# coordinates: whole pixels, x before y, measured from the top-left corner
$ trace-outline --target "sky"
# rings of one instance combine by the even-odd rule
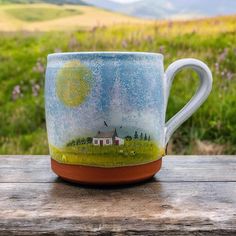
[[[110,0],[114,2],[125,3],[129,3],[139,1],[141,0]]]

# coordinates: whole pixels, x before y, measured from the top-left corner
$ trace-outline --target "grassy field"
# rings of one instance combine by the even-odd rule
[[[37,3],[35,4],[0,4],[0,30],[2,31],[9,32],[21,30],[22,31],[57,31],[55,30],[69,31],[78,29],[78,27],[83,28],[91,28],[95,26],[107,26],[111,25],[124,23],[129,24],[135,23],[142,24],[147,24],[142,20],[116,13],[114,13],[93,7],[89,6],[73,5],[57,5],[42,3]]]
[[[56,160],[61,163],[72,164],[88,165],[93,166],[107,167],[128,166],[126,165],[141,164],[151,162],[163,156],[166,150],[158,148],[154,142],[150,141],[134,140],[128,141],[126,140],[124,145],[118,146],[113,145],[100,147],[101,146],[95,146],[92,144],[81,144],[79,145],[61,148],[57,148],[51,145],[50,146],[50,151],[52,158]]]
[[[213,90],[208,100],[174,135],[168,148],[171,153],[186,154],[196,154],[205,153],[210,154],[235,153],[236,149],[236,39],[236,17],[234,16],[186,22],[160,22],[146,23],[137,25],[133,24],[106,26],[100,26],[96,24],[91,28],[77,27],[74,31],[55,32],[47,32],[57,21],[59,25],[60,19],[48,21],[32,22],[23,23],[12,16],[7,15],[12,21],[6,22],[0,21],[0,28],[4,31],[13,31],[22,27],[23,32],[1,32],[0,45],[0,154],[48,154],[48,149],[45,127],[43,91],[47,53],[66,51],[116,50],[123,51],[143,51],[160,52],[165,54],[165,67],[176,59],[187,57],[192,57],[200,59],[207,63],[213,72],[214,81]],[[168,119],[183,106],[193,94],[197,86],[197,76],[188,69],[179,73],[173,85],[169,102],[167,115]],[[59,28],[66,25],[67,20],[71,20],[84,15],[82,12],[81,15],[61,18],[65,20]],[[36,26],[45,32],[32,32],[32,29]],[[7,14],[1,5],[0,18]],[[78,9],[83,12],[83,7]]]
[[[28,6],[19,8],[17,5],[15,8],[9,8],[5,10],[6,13],[11,16],[22,21],[29,22],[47,21],[65,17],[67,17],[82,14],[82,12],[77,9],[67,8],[61,8],[47,7],[41,6],[43,7],[36,7],[38,8]]]

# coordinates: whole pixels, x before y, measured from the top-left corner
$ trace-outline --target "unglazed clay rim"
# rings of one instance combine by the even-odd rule
[[[61,164],[51,158],[51,167],[54,173],[61,177],[63,179],[67,181],[81,184],[98,185],[117,185],[137,183],[151,178],[161,169],[162,163],[162,158],[150,163],[137,166],[131,166],[111,168],[92,167],[88,166],[75,165]]]

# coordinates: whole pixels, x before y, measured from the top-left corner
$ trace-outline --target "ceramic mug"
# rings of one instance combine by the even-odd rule
[[[140,181],[151,177],[161,168],[162,158],[165,154],[166,146],[173,132],[188,118],[192,115],[207,98],[212,88],[212,76],[208,67],[201,61],[194,59],[184,59],[173,62],[164,73],[163,55],[155,53],[129,52],[76,52],[74,53],[57,53],[49,55],[46,73],[45,96],[47,129],[52,169],[56,174],[64,179],[81,183],[100,184],[120,184]],[[165,118],[167,103],[172,82],[177,72],[184,68],[190,68],[197,72],[200,82],[198,90],[189,102],[173,117],[165,124]]]

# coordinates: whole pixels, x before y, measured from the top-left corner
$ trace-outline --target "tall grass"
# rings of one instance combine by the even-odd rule
[[[173,153],[197,154],[196,140],[204,140],[223,146],[223,153],[234,153],[236,142],[236,23],[236,17],[229,17],[195,22],[166,22],[135,26],[94,27],[92,30],[86,31],[67,32],[29,33],[24,32],[18,33],[1,33],[0,42],[0,154],[11,154],[23,153],[32,154],[44,154],[48,153],[46,138],[43,94],[45,65],[47,53],[66,51],[117,50],[124,51],[143,51],[160,52],[165,55],[165,67],[177,59],[188,57],[192,57],[200,59],[207,63],[213,73],[214,81],[213,90],[208,100],[174,135],[171,142],[174,143]],[[190,70],[185,70],[177,75],[172,88],[168,107],[167,118],[173,116],[186,103],[196,90],[198,83],[196,74]]]

